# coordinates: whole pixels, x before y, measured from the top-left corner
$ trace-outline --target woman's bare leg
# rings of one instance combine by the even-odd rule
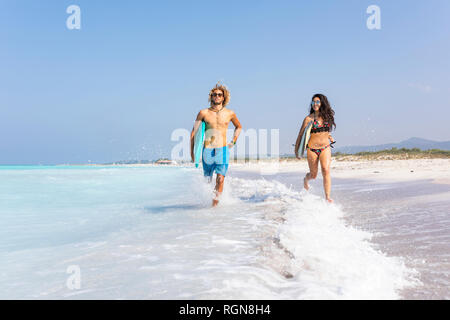
[[[325,194],[326,200],[331,203],[333,201],[330,196],[331,190],[331,177],[330,173],[331,157],[331,151],[330,147],[329,147],[322,151],[319,158],[321,166],[321,169],[323,177],[323,183]]]
[[[309,171],[306,175],[304,179],[304,188],[309,191],[309,186],[308,181],[317,177],[318,172],[319,156],[315,153],[309,149],[307,149],[307,157],[309,169]]]

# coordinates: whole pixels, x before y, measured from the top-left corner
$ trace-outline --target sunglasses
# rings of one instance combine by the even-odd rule
[[[215,97],[223,97],[223,93],[213,93],[212,96]]]
[[[313,102],[312,100],[311,105],[320,105],[320,101],[318,100],[314,101]]]

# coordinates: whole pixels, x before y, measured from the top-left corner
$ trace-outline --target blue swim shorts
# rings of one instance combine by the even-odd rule
[[[225,176],[228,168],[229,158],[229,151],[227,146],[219,148],[203,148],[202,158],[203,170],[204,176],[212,177],[214,171],[218,174]]]

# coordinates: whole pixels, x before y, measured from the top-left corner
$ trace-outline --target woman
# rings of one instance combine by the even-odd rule
[[[309,173],[307,173],[304,179],[304,185],[305,189],[309,189],[308,181],[317,177],[318,171],[318,166],[320,161],[326,200],[330,203],[334,201],[330,198],[331,186],[330,166],[331,162],[331,148],[335,141],[330,134],[333,125],[336,128],[334,120],[334,112],[331,107],[326,96],[319,94],[315,94],[312,99],[309,114],[304,120],[297,139],[295,147],[295,154],[298,159],[300,159],[298,154],[301,138],[305,129],[310,122],[313,122],[310,137],[306,147],[307,151],[307,157],[309,168]]]

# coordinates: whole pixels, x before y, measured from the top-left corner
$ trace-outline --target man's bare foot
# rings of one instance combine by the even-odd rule
[[[305,176],[304,181],[304,188],[307,190],[309,190],[309,185]]]
[[[333,203],[333,199],[329,198],[326,198],[327,202],[332,203]]]
[[[220,200],[213,199],[212,203],[212,207],[216,207],[218,205],[219,201]]]

